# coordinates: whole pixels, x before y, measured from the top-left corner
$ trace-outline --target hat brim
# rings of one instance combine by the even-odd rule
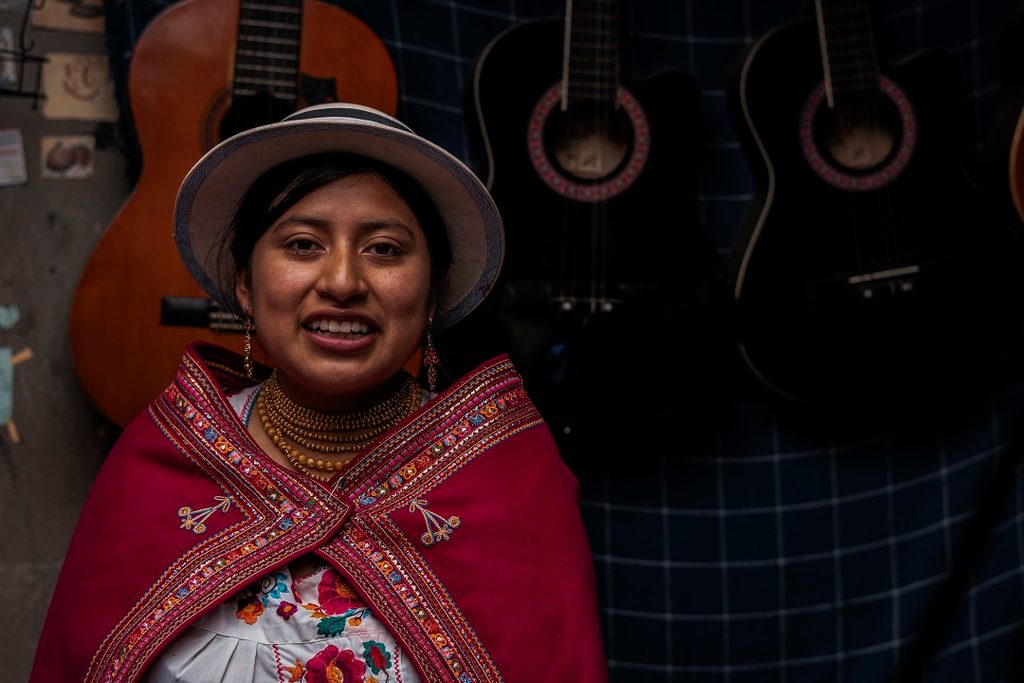
[[[436,144],[414,134],[397,121],[371,109],[354,105],[328,104],[302,110],[299,117],[247,130],[221,142],[200,159],[186,176],[178,192],[174,218],[174,237],[182,260],[198,283],[220,306],[240,316],[244,315],[235,299],[235,267],[223,242],[230,237],[231,223],[247,190],[261,175],[281,163],[306,156],[333,152],[358,154],[387,163],[416,181],[433,201],[446,228],[452,252],[452,265],[438,297],[438,309],[434,317],[434,330],[446,328],[472,311],[486,296],[498,277],[504,255],[504,236],[499,212],[483,184],[460,160]]]

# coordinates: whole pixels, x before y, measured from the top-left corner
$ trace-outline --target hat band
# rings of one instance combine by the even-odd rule
[[[325,105],[306,108],[285,117],[284,121],[297,121],[309,119],[342,118],[362,120],[385,125],[411,134],[412,130],[394,119],[366,109],[354,107],[345,107],[337,105]]]

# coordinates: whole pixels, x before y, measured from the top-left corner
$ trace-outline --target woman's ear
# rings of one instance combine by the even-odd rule
[[[251,282],[250,271],[247,269],[237,272],[235,278],[235,298],[241,308],[251,317],[252,313],[252,305]]]

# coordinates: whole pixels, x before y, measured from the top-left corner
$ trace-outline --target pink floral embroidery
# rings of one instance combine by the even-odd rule
[[[366,665],[357,658],[356,654],[350,650],[341,650],[333,645],[329,645],[308,661],[306,669],[306,682],[311,683],[336,683],[352,681],[362,681],[366,671]]]
[[[328,569],[323,575],[318,585],[318,595],[321,610],[325,613],[331,615],[341,614],[353,608],[362,606],[362,601],[354,591],[335,571]]]

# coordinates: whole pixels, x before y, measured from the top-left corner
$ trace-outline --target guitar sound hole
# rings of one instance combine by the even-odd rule
[[[561,111],[561,86],[556,84],[541,96],[531,113],[527,133],[527,151],[532,166],[538,177],[552,190],[562,196],[586,202],[605,201],[629,188],[642,174],[650,152],[650,132],[647,118],[640,104],[626,88],[619,87],[617,107],[573,106],[566,112]]]
[[[265,93],[253,95],[234,96],[230,105],[222,118],[219,130],[221,141],[239,132],[257,126],[279,121],[287,115],[293,112],[295,108],[294,100],[277,97]]]
[[[854,172],[865,172],[880,166],[889,159],[897,141],[900,123],[895,109],[889,101],[876,99],[867,106],[851,111],[832,109],[820,110],[816,126],[816,135],[834,162],[839,166]]]
[[[871,93],[837,93],[833,108],[828,106],[824,82],[820,82],[811,92],[801,111],[799,126],[800,145],[805,159],[814,173],[831,185],[845,191],[856,192],[876,190],[894,181],[903,171],[913,156],[917,140],[916,118],[910,101],[901,87],[886,76],[880,76],[877,90]]]
[[[621,166],[627,155],[630,146],[629,123],[616,113],[585,109],[554,113],[549,119],[545,137],[547,145],[561,169],[580,180],[597,180],[610,176]]]

